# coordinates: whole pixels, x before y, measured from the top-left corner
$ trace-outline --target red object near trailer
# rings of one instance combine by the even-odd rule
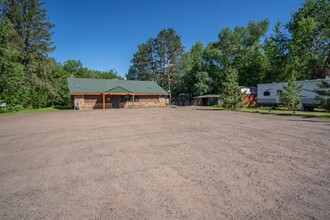
[[[244,106],[253,107],[257,106],[257,91],[256,87],[241,87],[241,91],[243,94],[242,102]]]
[[[257,105],[257,94],[246,94],[243,96],[242,103],[243,101],[243,105],[250,107],[256,107]]]

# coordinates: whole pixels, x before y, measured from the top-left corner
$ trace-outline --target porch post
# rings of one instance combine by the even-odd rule
[[[134,108],[134,94],[133,92],[132,99],[132,108]]]
[[[103,110],[105,110],[105,93],[101,94],[103,95]]]

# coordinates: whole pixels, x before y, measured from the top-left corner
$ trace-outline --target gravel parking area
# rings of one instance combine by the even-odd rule
[[[58,112],[0,116],[0,219],[329,219],[330,213],[330,121],[314,120],[306,118],[234,112],[216,111],[206,108],[182,107],[169,109],[132,109],[81,111],[62,111]]]

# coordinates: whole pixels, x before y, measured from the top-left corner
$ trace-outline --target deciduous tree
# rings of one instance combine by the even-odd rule
[[[287,26],[288,30],[291,35],[290,46],[290,62],[296,62],[295,70],[297,74],[297,80],[324,78],[326,74],[330,74],[329,70],[330,66],[330,45],[329,47],[330,39],[330,4],[328,0],[307,0],[298,11],[293,14],[291,19]]]
[[[283,31],[283,25],[279,22],[275,25],[274,32],[270,37],[266,38],[264,46],[264,52],[266,60],[266,68],[265,75],[262,81],[264,83],[279,82],[287,80],[287,70],[289,59],[289,40],[287,35]]]

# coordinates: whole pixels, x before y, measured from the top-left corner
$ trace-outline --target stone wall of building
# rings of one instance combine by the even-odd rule
[[[84,95],[75,95],[74,98],[74,102],[73,100],[74,104],[74,108],[76,109],[80,109],[84,108],[85,102]]]
[[[103,96],[101,95],[74,95],[73,98],[74,107],[77,109],[78,107],[80,110],[101,109],[103,108]],[[164,107],[166,102],[166,100],[165,96],[139,96],[137,95],[135,99],[134,106],[135,107],[137,108],[142,107],[140,108],[147,107]],[[119,107],[122,108],[132,108],[132,101],[125,98],[123,95],[120,99]],[[112,99],[111,95],[106,95],[105,98],[106,109],[112,108]]]
[[[103,108],[103,104],[102,95],[85,95],[85,99],[84,102],[85,100],[84,108],[89,109],[99,109]]]
[[[134,101],[134,106],[135,108],[152,107],[163,107],[165,106],[165,102],[166,100],[165,96],[136,96],[135,103]],[[132,102],[130,101],[126,101],[124,108],[132,108]]]

